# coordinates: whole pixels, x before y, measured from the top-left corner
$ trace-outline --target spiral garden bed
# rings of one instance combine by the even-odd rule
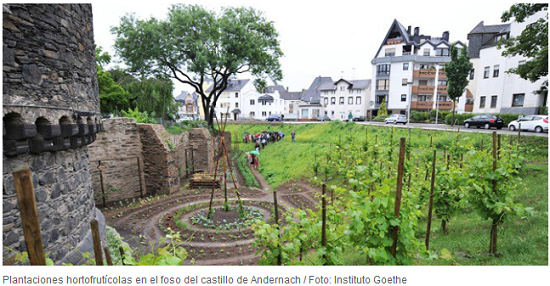
[[[188,252],[187,264],[206,265],[256,265],[258,260],[257,250],[253,245],[255,238],[250,226],[255,220],[262,220],[273,224],[274,214],[273,194],[263,179],[260,188],[251,188],[243,187],[242,175],[237,174],[240,197],[243,203],[244,217],[237,209],[237,196],[233,191],[233,184],[228,185],[228,199],[229,211],[224,208],[223,190],[217,189],[214,194],[212,219],[207,218],[211,189],[188,189],[183,186],[181,191],[167,196],[163,196],[123,203],[103,210],[108,224],[116,229],[132,247],[140,249],[138,252],[146,253],[163,237],[172,231],[179,232],[181,237],[181,244]],[[304,208],[316,209],[317,200],[315,193],[319,191],[303,182],[293,182],[281,186],[277,189],[278,193],[280,223],[284,224],[284,214],[288,208]]]

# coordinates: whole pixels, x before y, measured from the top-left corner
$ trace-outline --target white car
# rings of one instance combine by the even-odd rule
[[[401,123],[405,125],[407,124],[407,118],[405,115],[401,114],[391,114],[390,116],[385,119],[384,120],[385,124],[391,123],[398,124],[396,123]]]
[[[521,130],[534,131],[538,133],[544,132],[548,132],[548,115],[527,115],[529,116],[524,116],[513,121],[508,124],[508,129],[512,131],[519,129],[521,123]]]

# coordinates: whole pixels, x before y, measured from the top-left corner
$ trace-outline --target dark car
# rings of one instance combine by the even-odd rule
[[[359,117],[354,117],[353,120],[355,122],[362,122],[366,120],[366,117],[364,116],[357,116]]]
[[[483,114],[481,115],[477,115],[464,121],[464,127],[467,128],[474,126],[478,128],[482,127],[486,129],[490,129],[492,127],[496,127],[497,129],[501,129],[505,124],[505,120],[500,117],[496,115],[487,114]]]
[[[272,122],[275,121],[280,121],[282,120],[281,115],[277,114],[274,114],[270,115],[270,116],[266,118],[266,121]]]

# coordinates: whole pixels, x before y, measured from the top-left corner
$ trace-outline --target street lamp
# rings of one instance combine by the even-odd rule
[[[410,111],[412,100],[412,86],[414,82],[412,80],[409,82],[407,82],[407,84],[409,87],[409,98],[407,108],[407,128],[410,128]]]

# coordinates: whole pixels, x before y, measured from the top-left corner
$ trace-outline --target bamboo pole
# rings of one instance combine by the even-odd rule
[[[12,174],[13,174],[19,209],[25,242],[29,256],[30,265],[46,265],[44,250],[41,235],[39,215],[37,209],[32,180],[32,173],[28,167],[17,168]]]

